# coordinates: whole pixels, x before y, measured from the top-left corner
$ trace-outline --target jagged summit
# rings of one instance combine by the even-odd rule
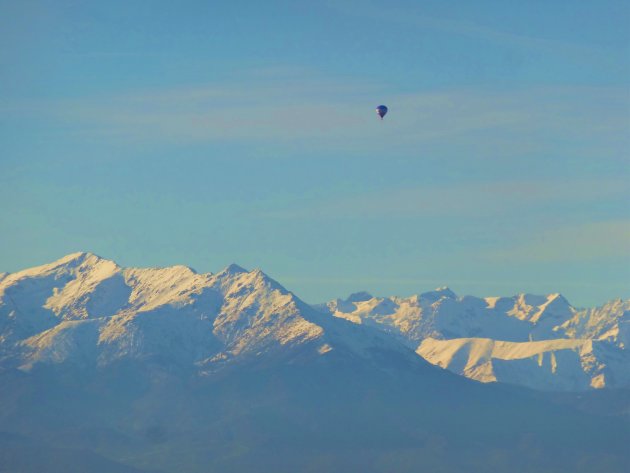
[[[167,353],[172,362],[195,365],[204,370],[244,357],[294,355],[298,352],[310,356],[349,356],[369,359],[375,345],[402,356],[418,349],[423,358],[475,379],[520,379],[506,375],[494,365],[518,362],[517,373],[530,373],[523,379],[538,388],[551,381],[533,383],[536,372],[548,366],[538,359],[560,350],[557,373],[567,373],[568,386],[576,386],[575,379],[582,379],[580,386],[606,387],[610,382],[625,383],[627,368],[622,361],[630,342],[630,301],[615,300],[597,309],[576,310],[560,293],[544,295],[520,294],[510,297],[459,297],[446,286],[411,297],[375,297],[364,291],[312,307],[259,269],[249,271],[234,264],[217,273],[198,273],[186,266],[178,265],[160,268],[125,268],[89,252],[69,254],[55,262],[0,277],[0,352],[21,353],[7,358],[17,367],[29,368],[38,363],[92,362],[106,365],[120,359],[145,359]],[[466,351],[483,354],[482,361],[470,358],[470,369],[456,365]],[[554,374],[553,380],[554,386],[563,386]],[[500,362],[492,357],[512,357]],[[500,344],[510,342],[508,350]]]
[[[230,361],[259,356],[320,356],[345,353],[355,357],[370,357],[370,347],[375,344],[399,356],[415,358],[412,352],[376,332],[367,337],[344,322],[325,317],[259,269],[250,271],[233,264],[218,273],[199,274],[190,268],[179,265],[161,268],[122,268],[115,263],[88,253],[77,253],[43,266],[11,275],[0,282],[0,351],[19,347],[20,356],[11,359],[12,366],[29,370],[38,363],[93,363],[104,366],[123,360],[134,360],[165,356],[172,363],[194,365],[203,370],[211,370]]]
[[[439,292],[452,293],[452,292],[448,286],[441,286],[436,288],[435,287],[434,291]]]
[[[97,264],[102,261],[107,261],[114,264],[116,264],[112,261],[105,260],[99,256],[88,252],[76,252],[60,258],[50,263],[26,269],[13,273],[8,273],[7,276],[9,276],[13,279],[16,279],[25,276],[45,275],[55,271],[70,271],[78,267],[85,267]]]
[[[509,297],[458,297],[449,288],[439,288],[416,296],[379,298],[353,303],[335,300],[319,307],[332,315],[362,325],[370,325],[395,336],[427,360],[462,375],[485,382],[500,381],[526,385],[537,389],[580,390],[610,386],[630,386],[630,354],[626,349],[630,344],[630,301],[615,300],[597,309],[577,310],[559,293],[540,295],[522,293]]]
[[[250,272],[237,264],[233,263],[228,266],[218,273],[218,275],[235,275]]]
[[[61,265],[73,262],[82,262],[87,260],[91,260],[93,261],[102,259],[101,257],[93,253],[89,252],[81,251],[83,252],[77,252],[66,255],[51,263],[53,265]]]
[[[437,288],[432,291],[428,291],[420,294],[420,298],[427,300],[436,301],[442,298],[456,299],[457,295],[449,288],[447,286],[443,286]]]
[[[422,455],[436,451],[450,459],[449,437],[457,445],[469,438],[469,451],[480,456],[475,464],[484,466],[519,428],[528,435],[518,442],[518,454],[536,438],[543,438],[539,446],[549,446],[551,459],[557,454],[558,426],[567,414],[556,414],[557,406],[539,412],[539,403],[526,404],[523,392],[479,384],[467,379],[522,384],[538,389],[586,389],[625,385],[630,364],[620,348],[626,338],[628,303],[614,302],[591,312],[566,313],[558,297],[540,296],[538,305],[525,307],[533,298],[502,298],[493,308],[485,298],[457,297],[446,287],[411,297],[373,297],[365,292],[312,308],[259,269],[248,271],[234,265],[216,274],[199,274],[184,265],[161,268],[126,268],[88,253],[69,256],[56,262],[4,277],[0,282],[0,417],[7,428],[23,429],[60,442],[61,446],[91,444],[99,451],[124,447],[116,458],[129,458],[127,444],[144,449],[133,460],[145,465],[148,457],[158,470],[179,471],[196,448],[201,448],[188,471],[204,471],[210,459],[225,458],[229,468],[213,465],[217,471],[260,471],[260,460],[281,458],[319,438],[326,447],[313,453],[311,465],[349,450],[347,465],[351,471],[364,471],[371,462],[371,450],[381,451],[380,445],[396,445],[379,463],[390,470],[392,459],[419,459],[407,471],[420,471],[428,465]],[[304,462],[303,458],[277,469],[278,463],[265,463],[265,471],[299,471]],[[233,463],[234,452],[254,449],[249,464]],[[500,432],[494,422],[486,432],[489,418],[502,421]],[[591,437],[600,438],[602,429],[594,425]],[[568,438],[586,429],[570,427]],[[524,318],[508,313],[511,309],[523,310]],[[514,461],[493,468],[502,472]],[[466,470],[463,463],[451,471]],[[156,458],[156,449],[167,452]],[[531,418],[540,425],[527,425]],[[542,309],[538,322],[532,319]]]
[[[347,302],[360,302],[367,301],[373,298],[375,296],[373,296],[369,293],[365,291],[361,291],[350,294],[345,300]]]

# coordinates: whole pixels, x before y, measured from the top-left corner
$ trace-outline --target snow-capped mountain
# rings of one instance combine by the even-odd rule
[[[103,366],[124,359],[166,358],[167,363],[195,366],[202,370],[212,370],[238,358],[268,356],[322,356],[334,350],[353,356],[370,357],[375,350],[384,349],[409,358],[409,351],[377,331],[368,329],[357,330],[348,323],[335,323],[312,308],[259,270],[247,271],[234,264],[216,274],[199,274],[185,266],[142,269],[120,267],[113,262],[88,253],[76,253],[49,264],[8,275],[0,283],[0,345],[3,355],[2,365],[28,370],[36,363],[68,363]]]
[[[102,366],[124,359],[165,359],[168,363],[195,367],[199,371],[211,371],[247,357],[317,357],[335,351],[335,355],[370,357],[383,348],[404,358],[412,350],[431,363],[476,380],[506,382],[546,390],[581,390],[594,388],[630,386],[630,352],[626,351],[630,330],[630,301],[615,300],[597,309],[576,309],[560,294],[541,296],[522,294],[511,297],[460,297],[445,287],[410,297],[373,297],[365,291],[312,308],[259,270],[247,271],[234,264],[215,274],[199,274],[185,266],[141,269],[119,267],[116,263],[89,253],[74,253],[55,262],[11,274],[3,273],[0,283],[0,365],[28,370],[38,363],[67,363]]]
[[[459,297],[446,287],[407,298],[393,297],[374,297],[364,292],[354,294],[344,300],[338,299],[316,307],[330,314],[360,324],[378,328],[392,335],[430,362],[459,374],[483,382],[499,381],[531,387],[536,389],[573,391],[594,388],[630,386],[630,353],[626,348],[630,332],[630,301],[615,300],[597,309],[575,309],[560,293],[543,296],[521,294],[511,297]]]
[[[559,331],[563,332],[567,337],[579,339],[584,339],[605,340],[610,342],[621,348],[626,348],[630,347],[630,300],[624,301],[620,299],[616,299],[607,303],[600,307],[576,311],[574,316],[560,327]]]
[[[481,384],[432,365],[414,352],[420,345],[444,361],[461,356],[440,346],[448,334],[501,334],[513,338],[513,344],[528,343],[521,326],[540,337],[561,325],[565,334],[597,330],[561,298],[515,298],[504,315],[496,308],[510,305],[504,300],[460,299],[445,288],[408,299],[377,299],[363,293],[316,310],[259,270],[247,271],[233,264],[217,274],[199,274],[183,265],[166,268],[125,268],[89,253],[76,253],[49,264],[2,276],[0,283],[0,471],[40,472],[91,471],[184,472],[401,471],[511,471],[516,464],[521,472],[596,471],[622,472],[628,461],[626,421],[586,415],[525,390],[497,383]],[[489,340],[478,360],[479,370],[500,380],[503,368],[493,363],[491,374],[482,360],[521,353],[521,349]],[[601,341],[616,348],[625,330],[602,320],[605,316],[597,311],[597,329],[608,335]],[[560,349],[600,352],[600,341],[589,347],[579,339],[566,338]],[[461,304],[490,312],[467,311],[457,320]],[[564,369],[561,355],[557,355],[557,371]]]
[[[485,382],[497,381],[527,386],[535,389],[554,391],[579,391],[591,388],[618,387],[630,387],[630,354],[606,342],[586,339],[557,339],[527,342],[510,342],[479,338],[459,338],[448,340],[439,340],[428,338],[423,340],[417,349],[417,353],[430,362],[470,378]]]

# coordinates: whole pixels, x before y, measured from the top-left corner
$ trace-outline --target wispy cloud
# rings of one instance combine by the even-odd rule
[[[292,219],[364,219],[369,218],[384,219],[413,219],[427,217],[462,218],[500,218],[507,215],[524,214],[548,209],[550,206],[580,208],[585,204],[592,204],[612,199],[617,200],[624,199],[630,191],[630,183],[623,178],[583,179],[567,180],[508,180],[466,183],[454,185],[429,185],[400,189],[387,189],[362,193],[343,198],[336,197],[323,201],[319,198],[316,203],[301,202],[299,208],[280,209],[264,213],[265,218]]]
[[[361,1],[359,6],[353,2],[340,2],[336,1],[327,3],[329,7],[348,15],[374,19],[386,23],[411,26],[427,30],[437,31],[454,35],[482,39],[505,45],[513,46],[525,49],[543,51],[552,51],[560,55],[568,55],[578,57],[582,60],[596,61],[600,62],[611,55],[610,51],[586,45],[518,33],[490,26],[476,21],[444,17],[437,17],[419,13],[417,9],[397,6],[391,3],[385,4]]]
[[[253,71],[228,83],[196,84],[181,87],[132,91],[111,96],[31,102],[7,102],[0,108],[7,115],[32,117],[57,123],[63,123],[66,131],[100,135],[104,134],[134,141],[142,140],[192,142],[242,140],[293,140],[332,134],[340,128],[351,129],[362,116],[366,115],[366,107],[371,113],[371,104],[363,104],[363,109],[347,106],[349,102],[359,103],[358,96],[372,96],[374,87],[368,84],[353,84],[349,81],[318,78],[294,71],[266,69]]]
[[[583,261],[603,262],[612,258],[630,262],[630,220],[613,220],[598,222],[588,222],[551,228],[529,235],[525,240],[515,241],[513,245],[488,251],[483,254],[484,258],[490,261],[508,263],[551,263]],[[626,274],[630,278],[630,268]]]
[[[419,236],[418,244],[431,245],[432,251],[451,262],[456,258],[475,261],[481,265],[604,261],[616,258],[630,260],[630,222],[627,218],[630,208],[624,204],[630,191],[630,183],[622,177],[590,179],[550,176],[545,180],[525,180],[521,179],[452,184],[438,184],[404,188],[385,189],[348,196],[290,203],[282,207],[261,212],[261,218],[282,221],[297,221],[318,222],[322,226],[345,228],[354,225],[374,225]]]
[[[32,102],[5,102],[0,109],[11,120],[32,119],[46,122],[49,129],[56,129],[61,133],[157,144],[168,142],[257,141],[300,145],[344,151],[366,151],[380,143],[393,153],[424,143],[437,143],[482,146],[488,149],[499,145],[504,153],[543,145],[547,142],[562,140],[570,147],[573,141],[587,147],[628,146],[627,128],[630,121],[630,93],[622,88],[536,88],[513,90],[458,89],[401,94],[386,94],[387,85],[357,81],[350,78],[329,78],[313,72],[294,69],[273,68],[244,74],[228,82],[201,84],[171,88],[131,91],[115,95]],[[372,111],[376,98],[386,96],[391,111],[385,123],[379,123]],[[480,141],[479,132],[486,133]]]

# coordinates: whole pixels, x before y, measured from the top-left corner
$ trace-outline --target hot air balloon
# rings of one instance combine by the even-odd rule
[[[376,112],[380,118],[382,120],[385,115],[387,114],[388,110],[387,106],[383,105],[379,105],[376,109]]]

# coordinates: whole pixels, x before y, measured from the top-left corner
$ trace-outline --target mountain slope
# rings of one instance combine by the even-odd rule
[[[545,296],[522,294],[512,297],[499,297],[479,298],[471,296],[459,297],[448,288],[439,288],[434,291],[427,292],[407,298],[395,297],[374,297],[366,293],[359,293],[363,296],[352,295],[346,300],[335,300],[317,307],[339,317],[359,323],[379,326],[397,335],[413,344],[429,337],[440,339],[471,337],[479,337],[518,342],[558,338],[557,327],[573,318],[577,312],[560,294],[552,294]]]
[[[630,300],[624,301],[620,299],[616,299],[607,303],[600,307],[589,309],[584,309],[575,313],[574,317],[562,324],[561,329],[568,337],[575,338],[602,340],[609,341],[622,348],[628,348],[630,345]]]
[[[630,386],[630,355],[627,351],[619,350],[605,342],[583,339],[558,339],[530,342],[509,342],[478,338],[462,338],[447,340],[436,340],[428,337],[418,346],[417,353],[429,362],[475,380],[486,382],[498,381],[525,386],[536,389],[554,391],[580,391],[592,388],[601,388],[609,384],[621,386]],[[607,360],[606,364],[600,360]]]
[[[189,268],[181,266],[152,269],[122,269],[112,262],[87,253],[76,253],[51,264],[9,275],[0,284],[0,346],[5,354],[3,365],[30,370],[35,363],[70,363],[93,366],[104,366],[123,359],[145,360],[162,358],[168,352],[168,363],[213,369],[233,359],[275,353],[282,356],[294,349],[318,357],[336,348],[356,356],[369,357],[373,346],[380,346],[409,357],[407,350],[375,331],[364,337],[348,336],[348,331],[357,332],[348,324],[331,322],[259,270],[248,272],[234,265],[217,274],[198,274]]]
[[[571,306],[565,298],[558,294],[543,296],[523,294],[512,297],[457,297],[448,287],[406,298],[392,297],[380,298],[364,293],[355,294],[344,300],[338,299],[317,307],[333,316],[376,328],[393,336],[414,350],[429,362],[476,380],[484,382],[500,381],[545,390],[573,391],[607,387],[618,388],[630,387],[630,354],[626,349],[630,323],[630,301],[613,301],[597,309],[577,309]]]
[[[11,436],[0,448],[15,448],[17,465],[33,443],[52,452],[72,448],[97,465],[103,459],[137,469],[167,472],[266,472],[319,471],[412,472],[428,470],[446,472],[481,471],[622,472],[628,461],[629,425],[620,420],[588,415],[552,404],[512,387],[480,384],[431,365],[389,334],[316,311],[263,273],[231,266],[216,274],[198,274],[184,266],[156,269],[126,269],[94,255],[79,253],[38,268],[6,276],[0,283],[0,430]]]
[[[42,472],[51,473],[83,473],[87,471],[91,473],[156,473],[156,469],[151,471],[137,468],[107,459],[93,452],[69,447],[55,447],[20,436],[0,432],[0,471],[16,473],[38,473]]]

